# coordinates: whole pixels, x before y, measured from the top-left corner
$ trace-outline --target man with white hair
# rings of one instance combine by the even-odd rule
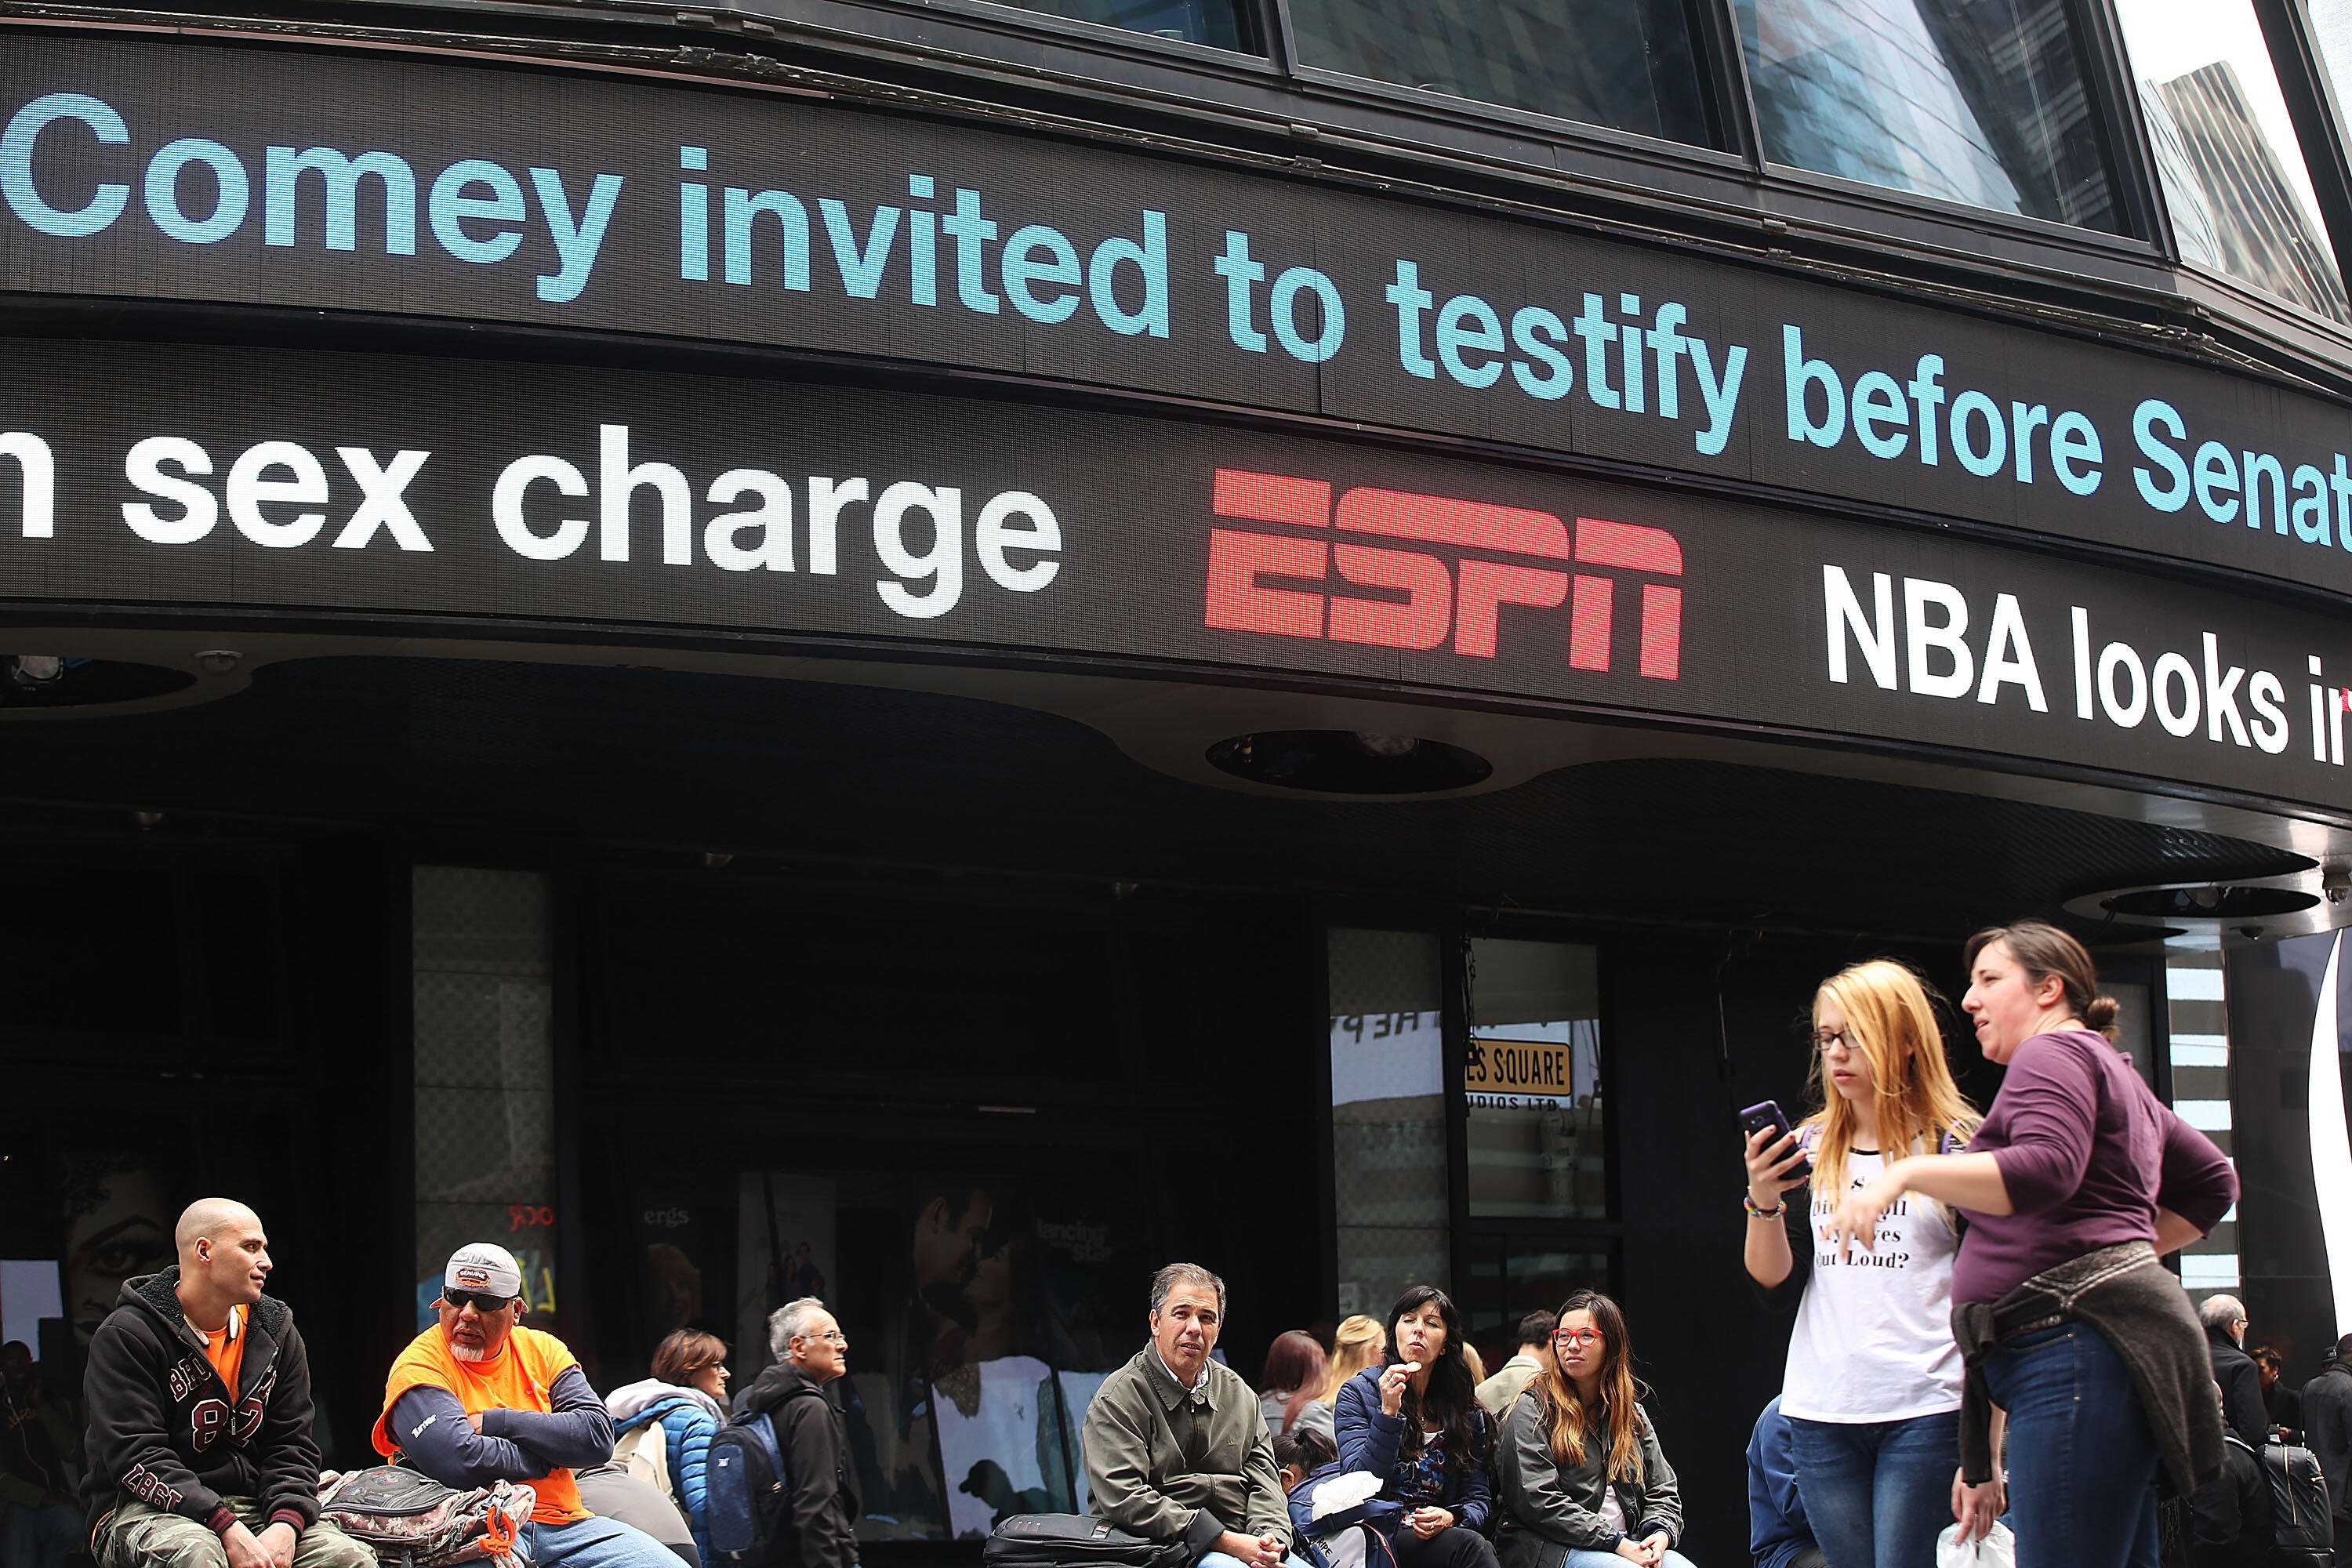
[[[2258,1457],[2268,1440],[2269,1418],[2262,1390],[2259,1367],[2242,1349],[2249,1321],[2242,1302],[2232,1295],[2218,1294],[2205,1300],[2198,1311],[2208,1338],[2215,1381],[2221,1387],[2225,1425]]]
[[[81,1493],[93,1524],[92,1548],[101,1568],[374,1568],[373,1552],[320,1519],[316,1489],[321,1457],[311,1435],[313,1410],[305,1345],[286,1304],[264,1293],[273,1265],[262,1224],[251,1209],[232,1200],[209,1197],[189,1206],[175,1226],[176,1265],[124,1281],[118,1302],[92,1338],[85,1378],[88,1470]]]
[[[567,1348],[552,1335],[520,1325],[527,1303],[520,1264],[505,1247],[478,1241],[460,1247],[449,1258],[436,1307],[438,1321],[419,1334],[395,1361],[388,1376],[383,1410],[373,1434],[374,1447],[388,1458],[399,1455],[421,1473],[456,1489],[467,1490],[499,1479],[527,1482],[537,1495],[524,1555],[539,1568],[676,1568],[677,1559],[652,1537],[617,1520],[595,1517],[583,1502],[573,1471],[609,1459],[614,1442],[610,1415]]]
[[[764,1568],[856,1568],[859,1559],[854,1529],[863,1508],[854,1468],[850,1462],[843,1415],[827,1388],[846,1372],[846,1337],[821,1300],[812,1296],[793,1300],[771,1314],[767,1323],[772,1363],[734,1398],[732,1409],[739,1422],[764,1415],[770,1417],[790,1492],[786,1523]]]

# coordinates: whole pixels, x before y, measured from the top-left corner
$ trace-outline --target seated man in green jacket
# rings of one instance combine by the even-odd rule
[[[1281,1480],[1257,1397],[1238,1373],[1211,1358],[1224,1317],[1225,1288],[1221,1279],[1195,1264],[1175,1263],[1160,1269],[1151,1284],[1149,1322],[1153,1342],[1102,1384],[1084,1419],[1083,1447],[1094,1514],[1137,1536],[1188,1544],[1204,1568],[1307,1568],[1292,1552],[1293,1532]]]

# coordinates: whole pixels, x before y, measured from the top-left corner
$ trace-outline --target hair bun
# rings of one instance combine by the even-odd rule
[[[2116,1023],[2121,1011],[2120,1003],[2113,996],[2102,994],[2094,997],[2082,1010],[2083,1019],[2088,1026],[2113,1039],[2117,1033]]]

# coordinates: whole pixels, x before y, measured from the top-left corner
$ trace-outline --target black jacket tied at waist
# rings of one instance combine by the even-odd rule
[[[1991,1406],[1982,1361],[2002,1340],[2074,1321],[2100,1331],[2124,1362],[2157,1439],[2167,1474],[2179,1492],[2190,1493],[2220,1474],[2224,1465],[2222,1426],[2206,1337],[2179,1282],[2162,1266],[2148,1242],[2133,1241],[2105,1247],[2052,1268],[2021,1284],[1993,1303],[1955,1303],[1952,1330],[1966,1365],[1960,1436],[1962,1472],[1969,1485],[1983,1484],[1993,1473],[1990,1423]]]

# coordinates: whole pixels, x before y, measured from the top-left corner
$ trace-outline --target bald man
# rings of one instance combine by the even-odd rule
[[[100,1568],[374,1568],[373,1553],[321,1520],[316,1495],[320,1456],[310,1434],[312,1409],[306,1351],[289,1308],[263,1292],[273,1266],[261,1221],[250,1209],[231,1200],[210,1197],[189,1206],[175,1226],[176,1266],[130,1279],[91,1342],[85,1381],[88,1470],[82,1489]]]

